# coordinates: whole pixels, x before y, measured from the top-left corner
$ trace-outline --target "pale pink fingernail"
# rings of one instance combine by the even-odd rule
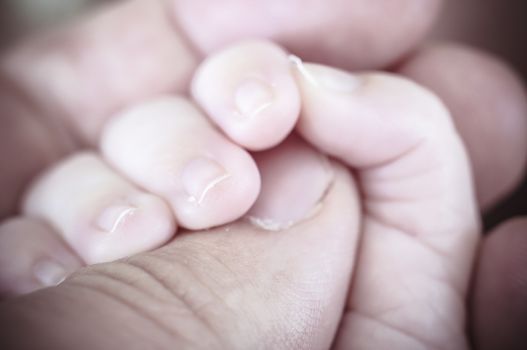
[[[37,281],[44,287],[48,287],[55,286],[59,284],[64,281],[68,274],[66,269],[63,265],[58,262],[48,259],[44,259],[46,260],[41,260],[36,263],[33,268],[33,273]]]
[[[131,216],[135,214],[138,209],[135,207],[127,205],[121,205],[117,204],[104,209],[101,213],[97,219],[96,224],[97,228],[101,231],[109,233],[113,233],[117,231]]]
[[[257,115],[272,105],[274,98],[273,88],[268,83],[261,79],[255,78],[250,78],[243,81],[236,90],[235,95],[235,103],[241,115],[247,117],[251,118]]]
[[[190,161],[183,170],[182,175],[182,180],[183,186],[188,196],[188,201],[197,205],[202,205],[204,201],[211,191],[220,184],[230,178],[230,174],[216,161],[207,157],[199,157]]]

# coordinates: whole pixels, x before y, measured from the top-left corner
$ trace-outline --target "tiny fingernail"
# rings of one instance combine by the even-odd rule
[[[236,106],[240,114],[246,117],[251,118],[257,115],[267,108],[273,103],[274,96],[273,88],[263,80],[255,78],[251,78],[243,81],[236,90],[234,98]]]
[[[354,91],[362,84],[362,80],[357,76],[347,72],[340,70],[316,64],[304,64],[301,59],[296,56],[290,56],[290,59],[302,77],[312,85],[324,88],[332,91],[344,93],[349,93]]]
[[[109,233],[113,233],[117,231],[126,221],[129,217],[133,215],[137,210],[137,208],[131,206],[125,205],[113,205],[103,210],[97,219],[96,224],[99,230],[105,232]]]
[[[64,281],[68,274],[64,266],[57,262],[51,260],[45,259],[37,262],[33,268],[33,272],[36,279],[43,287],[48,287],[55,286],[59,284]]]
[[[221,183],[228,179],[230,176],[218,162],[206,157],[200,157],[190,161],[183,170],[182,175],[182,184],[188,196],[188,201],[197,205],[201,205],[211,190]]]

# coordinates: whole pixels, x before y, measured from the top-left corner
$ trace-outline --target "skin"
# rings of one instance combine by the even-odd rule
[[[513,82],[515,80],[513,79],[509,80],[505,79],[505,81]],[[475,169],[476,177],[478,176],[478,169]],[[473,66],[473,69],[477,71],[478,68],[480,68],[476,65],[475,69]],[[121,273],[116,274],[119,276],[120,276],[123,274]],[[468,260],[470,258],[470,254],[467,258]],[[339,155],[342,157],[342,154],[336,154]],[[513,85],[513,83],[508,83],[511,85]],[[428,339],[426,340],[424,341],[431,341]],[[325,339],[327,339],[327,338],[322,337]],[[53,297],[50,298],[53,299]],[[331,333],[331,331],[328,332]],[[401,334],[398,335],[401,336]],[[326,343],[325,343],[326,345],[328,344]],[[89,104],[88,102],[87,105]],[[512,161],[511,164],[513,163]],[[516,162],[515,165],[516,167]],[[521,156],[521,154],[519,155]],[[353,165],[355,165],[354,163]],[[465,254],[464,256],[466,256]],[[345,265],[344,263],[343,265]],[[43,327],[42,329],[44,329]],[[401,340],[400,338],[399,340]],[[16,80],[16,79],[15,78],[15,80]],[[507,84],[507,83],[506,82],[506,84]],[[126,95],[126,94],[125,93],[125,95]],[[470,108],[470,107],[469,106],[469,108]],[[330,151],[330,153],[331,153],[331,152]],[[520,157],[520,158],[521,158],[522,157]],[[23,168],[23,167],[22,166],[22,168]],[[397,214],[397,216],[398,216],[398,215]],[[198,235],[198,237],[199,237],[199,236]],[[176,241],[177,241],[177,240],[176,239]],[[360,274],[359,275],[360,277]],[[111,294],[111,293],[110,292],[110,294]],[[30,323],[31,323],[31,322],[30,321]],[[38,325],[38,322],[37,323]],[[331,323],[331,322],[330,321],[330,323]],[[278,333],[277,332],[277,334],[278,334]],[[345,339],[345,338],[344,337],[344,339]],[[403,340],[404,340],[404,339],[403,338]],[[415,340],[415,339],[414,338],[414,340]],[[328,340],[326,340],[326,341],[327,341]],[[317,345],[318,345],[318,344],[317,343]]]
[[[284,239],[270,250],[258,245],[252,254],[231,260],[220,254],[216,258],[222,268],[216,272],[214,260],[204,259],[203,254],[211,254],[199,237],[213,237],[215,243],[225,240],[227,254],[236,251],[228,237],[245,234],[242,252],[250,249],[251,231],[262,232],[262,228],[248,227],[241,222],[233,227],[179,237],[171,244],[152,253],[168,257],[160,261],[136,262],[131,258],[122,262],[152,272],[158,263],[162,271],[174,265],[173,256],[193,261],[182,264],[186,270],[190,265],[193,277],[202,280],[207,290],[215,290],[220,296],[211,300],[208,294],[181,291],[177,286],[196,283],[177,280],[185,271],[164,275],[155,287],[147,283],[155,297],[154,301],[140,300],[145,309],[136,312],[149,314],[158,298],[175,307],[166,317],[175,317],[183,312],[178,300],[204,316],[210,330],[206,340],[193,338],[196,333],[192,319],[182,326],[181,321],[168,323],[178,325],[170,332],[172,342],[182,347],[197,344],[214,347],[239,348],[253,347],[263,341],[267,348],[327,348],[333,340],[340,320],[340,312],[346,304],[344,317],[335,343],[337,347],[361,347],[364,341],[380,331],[388,336],[368,343],[372,348],[438,347],[446,340],[451,348],[466,349],[467,341],[463,331],[465,315],[460,306],[467,291],[470,269],[478,237],[477,208],[470,184],[471,179],[466,155],[446,109],[435,96],[409,81],[381,73],[352,77],[343,72],[316,65],[298,67],[295,76],[302,99],[303,112],[297,129],[309,142],[352,167],[357,174],[358,186],[352,183],[349,173],[334,165],[332,177],[320,173],[321,179],[305,179],[322,200],[320,209],[305,209],[300,221],[289,228],[260,238],[266,242],[279,235]],[[256,286],[222,286],[230,279],[220,271],[238,271],[237,259],[252,259],[246,263],[253,268],[262,264],[279,267],[288,266],[285,277],[271,279],[277,286],[260,285],[268,279],[258,274]],[[294,156],[302,150],[303,141],[293,139],[270,151],[289,154],[288,163],[273,163],[272,154],[260,167],[263,180],[277,173],[297,179],[297,167],[311,168],[301,163],[318,156],[316,152],[309,158]],[[250,213],[252,217],[269,219],[269,215],[262,215],[274,195],[292,202],[305,202],[306,188],[286,195],[271,183],[263,189],[271,193],[260,197],[259,209]],[[110,276],[117,281],[134,277],[115,277],[111,263],[107,272],[79,272],[55,289],[83,286],[95,276]],[[291,238],[300,233],[310,248],[292,260],[281,252],[297,243]],[[135,288],[123,293],[107,290],[111,285],[98,282],[94,289],[121,299],[128,305],[134,300]],[[288,337],[290,327],[280,326],[280,320],[289,313],[297,318],[299,336]],[[167,250],[185,243],[185,237],[204,251],[201,255]],[[265,332],[254,335],[251,327],[233,328],[239,322],[265,329],[272,324],[274,328],[282,329],[266,339]],[[452,311],[444,314],[423,313],[422,308],[432,302]],[[247,314],[234,315],[231,323],[226,323],[222,306],[238,310],[249,310]],[[4,314],[14,318],[19,305],[16,300],[7,304]],[[306,292],[307,283],[307,304],[292,303],[283,296],[293,295],[294,299]],[[372,275],[389,284],[390,277],[398,276],[391,285],[379,290]],[[176,286],[171,295],[163,297],[159,284]],[[364,215],[359,215],[358,185],[363,192]],[[353,273],[354,287],[346,299],[345,287]],[[332,215],[327,228],[320,230],[326,210]],[[363,235],[358,261],[354,257],[360,231]],[[263,290],[278,290],[276,296],[257,297]],[[433,324],[433,333],[419,326],[426,319]],[[392,107],[410,104],[406,101],[421,101],[407,110]],[[408,198],[407,187],[423,189]],[[180,332],[191,335],[190,341],[173,336]],[[264,307],[272,316],[266,318],[257,306]],[[274,254],[280,254],[287,262],[274,261]],[[324,265],[325,269],[311,269],[312,263]],[[371,143],[385,145],[372,152]],[[442,186],[437,190],[425,190],[433,184]],[[428,293],[431,287],[441,290],[439,294]],[[332,195],[343,201],[331,204]],[[245,52],[249,47],[242,45],[235,49]],[[407,270],[419,260],[419,268]],[[276,271],[270,269],[265,271],[275,277]],[[400,182],[403,173],[409,182]],[[292,218],[282,218],[281,222],[289,222]],[[212,309],[200,306],[212,303]],[[299,312],[313,308],[313,313]],[[236,64],[225,60],[222,65]],[[390,119],[398,122],[385,124],[379,128]],[[430,117],[421,122],[423,114]],[[235,281],[244,280],[236,274]],[[326,269],[332,273],[324,277]],[[325,185],[312,187],[318,182]],[[416,222],[413,217],[424,218]],[[161,317],[158,322],[168,322]],[[460,213],[451,217],[450,212]]]

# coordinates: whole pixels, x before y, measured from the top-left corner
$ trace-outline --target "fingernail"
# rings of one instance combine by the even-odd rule
[[[218,162],[206,157],[200,157],[190,161],[185,167],[182,173],[182,184],[188,196],[188,201],[197,205],[201,205],[211,190],[229,178],[230,176]]]
[[[126,221],[130,217],[136,213],[137,208],[131,206],[125,205],[113,205],[103,210],[97,219],[96,224],[97,228],[101,231],[108,233],[113,233],[117,231]]]
[[[234,97],[236,106],[241,115],[251,118],[257,115],[267,108],[272,104],[274,97],[273,89],[269,84],[262,80],[257,78],[249,78],[242,82],[237,89]]]
[[[67,272],[63,265],[57,262],[51,260],[46,259],[37,262],[33,268],[33,272],[36,279],[43,287],[48,287],[55,286],[59,284],[64,281],[67,276]]]
[[[357,76],[347,72],[340,70],[316,64],[304,64],[301,59],[296,56],[291,55],[290,59],[300,75],[312,85],[336,92],[345,93],[349,93],[353,92],[362,85],[362,80]]]
[[[283,230],[311,217],[317,212],[326,193],[333,179],[334,174],[328,159],[313,149],[297,137],[289,139],[277,149],[255,155],[262,177],[262,186],[260,195],[255,204],[248,213],[247,217],[251,223],[264,229],[272,231]]]

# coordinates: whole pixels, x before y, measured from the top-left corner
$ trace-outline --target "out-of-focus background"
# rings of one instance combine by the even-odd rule
[[[432,38],[449,39],[468,43],[487,50],[505,58],[520,72],[527,81],[527,1],[523,0],[445,0],[445,7]]]
[[[467,43],[494,53],[508,61],[523,77],[527,82],[527,0],[445,0],[445,7],[434,31],[430,36],[430,40],[453,40]],[[59,23],[87,10],[91,7],[116,0],[2,0],[0,7],[0,48],[8,45],[19,37],[25,36],[49,26]],[[523,186],[507,200],[486,215],[487,226],[492,226],[508,217],[527,214],[527,181],[524,181]]]
[[[71,17],[81,12],[87,8],[103,1],[99,0],[2,0],[0,7],[0,43],[5,44],[20,36],[53,24]]]
[[[444,11],[433,35],[432,39],[452,39],[473,44],[481,48],[485,48],[506,58],[527,78],[527,45],[525,40],[527,36],[527,2],[523,0],[445,0]],[[2,0],[0,15],[0,42],[6,43],[16,37],[41,28],[68,19],[92,6],[117,0]]]
[[[454,40],[470,44],[498,55],[510,63],[523,76],[524,84],[527,80],[527,0],[445,0],[445,8],[433,34],[430,39],[445,39]],[[521,215],[527,215],[527,176],[522,185],[512,196],[485,215],[485,222],[487,227],[492,227],[510,217]]]

